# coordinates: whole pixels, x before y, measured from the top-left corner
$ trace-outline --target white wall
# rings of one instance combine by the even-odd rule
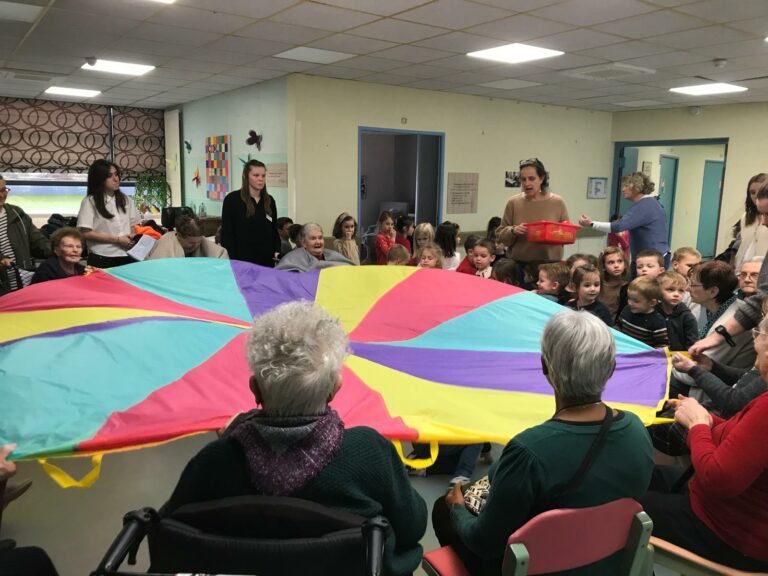
[[[484,230],[490,217],[501,214],[511,191],[504,186],[504,171],[516,169],[520,160],[536,156],[544,162],[552,176],[552,190],[565,198],[572,221],[584,212],[598,219],[608,220],[609,200],[586,200],[586,185],[589,176],[610,176],[612,156],[611,135],[611,117],[609,113],[571,109],[466,95],[427,91],[300,75],[289,77],[289,94],[295,108],[289,113],[289,121],[295,119],[295,131],[289,138],[289,147],[294,153],[296,216],[298,221],[313,218],[328,227],[341,211],[355,212],[357,206],[358,152],[358,126],[440,132],[445,133],[445,157],[443,181],[447,172],[478,172],[480,189],[477,214],[445,214],[445,190],[443,190],[443,218],[457,221],[463,230]],[[582,240],[578,249],[597,252],[606,244],[603,238]],[[327,174],[328,178],[318,178],[317,174]],[[304,190],[311,182],[312,192]]]
[[[725,156],[725,145],[702,145],[700,146],[638,147],[638,170],[642,170],[642,162],[647,161],[652,163],[651,179],[656,185],[657,193],[660,186],[660,155],[676,156],[679,160],[671,243],[672,250],[685,246],[696,247],[705,160],[723,161]],[[710,208],[716,210],[716,206]]]
[[[252,159],[260,160],[268,164],[274,162],[288,162],[287,112],[288,108],[287,79],[277,79],[189,103],[182,106],[183,139],[191,143],[192,152],[183,151],[184,159],[183,184],[186,204],[193,203],[197,206],[204,201],[208,215],[220,215],[222,202],[206,199],[205,183],[205,164],[204,143],[207,136],[230,134],[232,144],[230,160],[230,191],[239,189],[241,184],[243,162],[250,153]],[[291,211],[288,189],[277,189],[272,187],[268,190],[276,199],[278,215],[282,216]],[[262,150],[246,143],[250,129],[263,135]],[[192,181],[195,168],[199,169],[201,183],[198,188]]]
[[[716,138],[729,138],[722,204],[718,229],[717,250],[723,250],[731,240],[731,227],[743,212],[747,183],[750,177],[760,172],[768,172],[768,140],[765,136],[763,126],[768,119],[768,103],[702,106],[700,116],[692,116],[687,108],[651,111],[614,113],[611,137],[614,141],[670,140]]]

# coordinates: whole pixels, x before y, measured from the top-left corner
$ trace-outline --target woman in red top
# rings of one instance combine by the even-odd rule
[[[706,558],[742,570],[768,572],[768,441],[768,392],[764,392],[727,421],[711,414],[694,399],[680,396],[674,419],[688,429],[687,440],[691,450],[692,466],[695,472],[683,493],[671,493],[670,467],[656,467],[649,491],[640,502],[654,522],[654,535],[678,545]],[[768,378],[768,316],[754,332],[757,357],[756,366],[764,380]]]
[[[378,233],[376,239],[376,263],[380,265],[387,265],[387,256],[389,249],[396,245],[396,233],[394,220],[390,211],[383,211],[378,220]]]

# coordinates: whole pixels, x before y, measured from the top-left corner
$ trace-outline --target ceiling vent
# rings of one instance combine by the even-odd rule
[[[0,79],[11,79],[25,81],[45,83],[49,83],[61,78],[61,75],[57,75],[53,73],[30,70],[7,68],[0,68]]]
[[[564,75],[574,78],[599,81],[641,76],[655,74],[656,70],[617,62],[598,65],[573,69],[560,72]]]

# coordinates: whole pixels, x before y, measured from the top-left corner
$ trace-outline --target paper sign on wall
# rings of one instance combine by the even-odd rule
[[[272,188],[276,187],[281,188],[288,188],[288,167],[287,163],[266,163],[267,169],[266,183],[268,188]]]
[[[213,200],[222,201],[229,191],[229,187],[228,182],[230,170],[230,155],[231,149],[230,145],[231,141],[229,135],[219,135],[205,138],[206,188],[207,199]]]
[[[479,186],[479,173],[449,173],[447,175],[447,207],[446,212],[449,214],[464,214],[477,213],[477,201]]]

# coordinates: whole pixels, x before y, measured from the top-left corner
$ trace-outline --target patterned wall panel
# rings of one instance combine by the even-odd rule
[[[111,157],[110,138],[109,106],[0,97],[0,171],[64,173],[84,173],[95,159]],[[138,173],[148,170],[165,173],[163,111],[121,107],[114,108],[112,129],[115,161],[123,171],[123,179],[133,179]]]

